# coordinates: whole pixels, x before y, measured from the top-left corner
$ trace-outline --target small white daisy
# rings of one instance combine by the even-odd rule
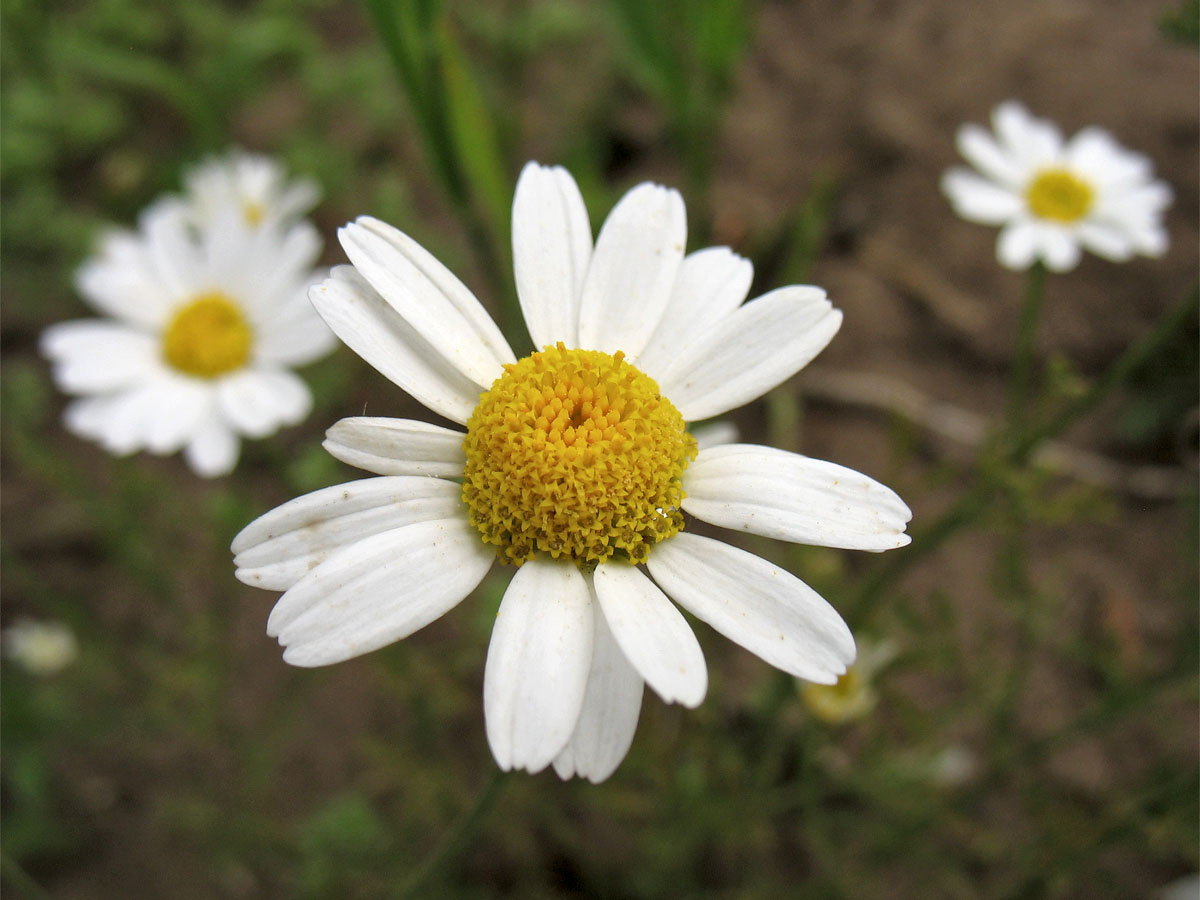
[[[71,665],[78,658],[78,644],[74,633],[63,622],[41,621],[27,617],[20,617],[0,633],[0,642],[4,655],[32,674],[47,677],[54,675]]]
[[[685,211],[679,193],[650,183],[633,188],[613,209],[595,242],[579,189],[566,171],[529,164],[518,181],[513,211],[513,247],[518,297],[537,351],[519,361],[479,302],[461,282],[406,234],[366,216],[340,230],[350,260],[311,292],[314,305],[341,339],[389,379],[462,430],[411,420],[349,417],[331,427],[325,446],[335,457],[380,476],[351,482],[294,499],[250,524],[232,543],[239,580],[283,593],[267,622],[290,664],[313,667],[345,660],[402,639],[452,609],[478,585],[497,559],[517,566],[499,609],[484,668],[484,708],[488,741],[499,766],[603,780],[615,769],[633,740],[645,682],[665,701],[698,706],[708,688],[705,661],[692,630],[674,602],[783,671],[808,680],[833,683],[855,656],[854,640],[839,614],[800,579],[743,549],[687,530],[686,514],[722,527],[792,541],[877,551],[903,546],[910,511],[891,490],[850,469],[767,447],[727,442],[698,449],[684,422],[707,419],[749,402],[793,375],[823,349],[841,325],[841,315],[815,286],[787,286],[745,304],[752,266],[724,247],[685,254]]]
[[[290,225],[309,212],[319,199],[320,192],[316,184],[308,179],[290,178],[281,163],[270,157],[233,149],[226,156],[210,158],[194,168],[185,177],[187,203],[196,222],[202,225],[216,221],[230,209],[239,209],[246,224],[252,227],[276,227]]]
[[[957,167],[944,174],[941,187],[960,216],[976,223],[1003,226],[997,245],[998,260],[1009,269],[1026,270],[1039,258],[1052,271],[1068,271],[1078,264],[1082,247],[1112,261],[1126,261],[1136,254],[1160,256],[1169,244],[1160,218],[1173,197],[1168,185],[1154,179],[1149,159],[1123,148],[1105,130],[1093,127],[1082,130],[1065,143],[1058,128],[1050,122],[1034,118],[1021,104],[1008,100],[993,111],[994,136],[973,123],[961,127],[956,138],[959,151],[981,174]]]
[[[182,449],[189,464],[200,476],[216,476],[232,471],[239,454],[239,435],[258,438],[302,420],[312,408],[310,390],[289,368],[311,362],[331,350],[336,340],[313,310],[306,291],[319,275],[312,268],[322,244],[312,224],[300,222],[283,229],[250,226],[240,206],[215,207],[208,224],[196,224],[182,203],[157,203],[143,214],[138,232],[112,232],[104,239],[98,256],[83,264],[77,275],[77,289],[91,305],[112,318],[72,321],[52,326],[42,335],[41,350],[53,362],[55,379],[63,391],[82,396],[67,407],[64,421],[71,432],[98,442],[120,456],[142,449],[166,455]]]

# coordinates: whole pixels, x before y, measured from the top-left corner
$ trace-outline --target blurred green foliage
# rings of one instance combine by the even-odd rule
[[[1181,0],[1177,9],[1163,15],[1160,21],[1160,27],[1167,36],[1179,42],[1195,46],[1200,46],[1200,0]]]

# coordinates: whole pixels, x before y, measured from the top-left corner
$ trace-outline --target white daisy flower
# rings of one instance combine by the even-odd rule
[[[818,287],[787,286],[743,305],[752,278],[751,263],[718,246],[685,256],[685,211],[679,193],[651,183],[633,188],[613,209],[594,243],[581,193],[567,171],[528,164],[518,181],[513,212],[513,246],[518,297],[537,352],[518,361],[496,326],[467,288],[410,237],[368,216],[344,227],[339,237],[351,261],[310,292],[314,305],[341,339],[394,383],[465,431],[407,419],[347,418],[330,428],[325,446],[335,457],[379,476],[316,491],[285,504],[249,525],[232,543],[239,580],[283,593],[267,623],[290,664],[313,667],[345,660],[402,639],[452,609],[478,585],[497,559],[518,565],[499,609],[484,668],[484,708],[488,741],[499,766],[603,780],[615,769],[633,740],[645,682],[665,701],[696,707],[706,694],[707,674],[701,648],[677,604],[774,666],[804,679],[833,683],[855,657],[854,638],[836,611],[798,578],[743,549],[687,530],[686,515],[732,529],[791,541],[878,551],[905,545],[909,509],[891,490],[850,469],[767,447],[727,442],[699,450],[684,421],[708,419],[755,399],[805,366],[837,332],[842,318]]]
[[[308,179],[290,178],[282,165],[273,158],[233,149],[224,157],[211,158],[192,169],[185,179],[187,190],[185,200],[195,221],[203,225],[219,220],[228,209],[239,209],[246,224],[251,227],[287,227],[309,212],[319,200],[320,192],[316,184]]]
[[[1051,271],[1068,271],[1078,264],[1082,247],[1112,261],[1126,261],[1136,254],[1160,256],[1169,244],[1160,218],[1173,197],[1167,184],[1153,179],[1151,161],[1122,147],[1103,128],[1086,128],[1064,143],[1059,129],[1051,122],[1034,118],[1021,104],[1008,100],[993,111],[994,135],[971,123],[960,128],[957,137],[958,150],[981,174],[957,167],[944,174],[941,187],[960,216],[976,223],[1003,226],[996,249],[999,262],[1010,269],[1025,270],[1040,258]]]
[[[142,449],[165,455],[182,449],[194,472],[209,477],[231,472],[239,456],[239,436],[260,438],[304,419],[312,405],[307,385],[289,368],[314,361],[331,350],[336,341],[307,300],[307,291],[318,275],[312,268],[322,244],[313,226],[305,221],[283,229],[250,227],[239,206],[227,206],[203,227],[190,222],[186,208],[174,202],[159,204],[144,212],[138,232],[113,232],[104,239],[98,256],[83,264],[77,275],[77,289],[91,305],[112,318],[66,322],[51,327],[42,335],[41,350],[53,362],[55,378],[62,391],[83,396],[66,407],[66,428],[121,456]]]
[[[4,655],[32,674],[44,677],[55,675],[72,664],[78,658],[78,645],[75,635],[68,626],[59,622],[41,621],[27,617],[20,617],[0,633],[0,642]]]

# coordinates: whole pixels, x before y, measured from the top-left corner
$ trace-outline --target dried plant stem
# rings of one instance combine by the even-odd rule
[[[935,436],[972,449],[982,447],[990,437],[989,421],[982,415],[939,400],[913,386],[889,377],[865,373],[845,372],[813,367],[805,372],[803,393],[806,399],[874,410],[902,418]],[[1174,499],[1190,489],[1193,479],[1179,467],[1154,465],[1130,465],[1060,441],[1045,440],[1031,456],[1031,461],[1084,483],[1145,499]]]

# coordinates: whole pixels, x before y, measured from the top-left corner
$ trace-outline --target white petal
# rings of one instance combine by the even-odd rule
[[[444,266],[412,239],[392,226],[371,217],[363,216],[339,230],[339,238],[347,254],[361,275],[408,324],[446,360],[484,390],[502,373],[502,365],[516,361],[515,357],[496,325],[471,292]]]
[[[659,588],[635,566],[607,562],[597,567],[594,576],[595,592],[614,637],[626,657],[645,681],[667,703],[679,702],[692,709],[702,703],[707,687],[707,672],[702,651],[690,627],[682,615]]]
[[[97,256],[86,261],[77,271],[75,281],[78,291],[98,310],[146,329],[156,331],[164,325],[179,297],[163,284],[154,270],[143,237],[127,231],[113,231],[104,236]]]
[[[219,379],[216,384],[217,401],[222,414],[239,432],[253,438],[260,438],[276,432],[281,426],[295,424],[303,420],[311,410],[312,400],[306,384],[295,374],[287,370],[264,370],[246,369]]]
[[[162,412],[170,406],[172,401],[171,393],[162,380],[156,380],[129,390],[87,399],[71,406],[66,410],[65,423],[68,429],[79,435],[97,440],[112,454],[125,455],[146,447],[150,430]]]
[[[444,359],[375,292],[351,266],[340,266],[333,269],[330,278],[310,290],[310,298],[318,313],[345,344],[382,374],[431,410],[459,424],[465,424],[478,401],[480,388]]]
[[[643,371],[657,379],[695,339],[729,315],[743,303],[750,288],[753,276],[752,263],[724,247],[712,247],[695,252],[684,258],[676,279],[669,304],[650,341],[634,361]]]
[[[148,426],[145,439],[147,450],[162,455],[174,453],[186,445],[196,435],[202,424],[212,417],[215,405],[214,393],[210,384],[203,380],[179,376],[170,377],[169,395],[164,389],[163,401]]]
[[[50,327],[41,335],[40,348],[43,354],[55,364],[54,376],[59,388],[68,393],[99,393],[127,388],[155,375],[161,370],[159,342],[154,336],[112,321],[98,320],[82,320],[61,323]]]
[[[957,214],[970,221],[982,224],[997,225],[1004,223],[1020,212],[1025,202],[1012,191],[985,180],[963,169],[953,169],[944,174],[942,181],[942,190],[950,200]]]
[[[1007,150],[1009,156],[1020,163],[1028,176],[1036,168],[1059,162],[1063,148],[1061,133],[1053,123],[1033,117],[1023,105],[1014,101],[1005,101],[993,111],[993,125],[1002,147]]]
[[[999,262],[1007,268],[1020,271],[1029,269],[1037,255],[1037,229],[1034,224],[1021,217],[1004,227],[997,240],[997,257]]]
[[[1140,229],[1130,235],[1135,244],[1138,253],[1153,257],[1159,257],[1166,253],[1169,246],[1169,238],[1165,228],[1155,225]]]
[[[1066,272],[1076,267],[1081,255],[1078,243],[1073,236],[1064,228],[1046,224],[1039,229],[1040,253],[1048,268],[1056,272]]]
[[[269,366],[299,367],[307,365],[325,356],[339,344],[337,338],[326,324],[314,312],[313,321],[298,321],[282,324],[279,328],[263,333],[256,349],[256,361]]]
[[[272,319],[256,330],[255,360],[268,365],[294,367],[306,365],[324,356],[338,344],[337,338],[317,313],[308,297],[309,285],[302,292],[283,306]],[[321,279],[314,279],[311,286],[315,286]]]
[[[494,559],[494,551],[481,543],[478,532],[462,517],[419,522],[367,537],[346,547],[309,572],[281,597],[268,620],[268,629],[286,648],[283,659],[290,664],[307,667],[325,665],[350,659],[402,639],[436,619],[463,600],[484,578]]]
[[[1109,260],[1119,262],[1127,260],[1135,253],[1133,243],[1123,231],[1106,223],[1098,222],[1083,222],[1076,228],[1076,236],[1087,249]]]
[[[1095,127],[1087,127],[1073,136],[1065,148],[1064,158],[1071,170],[1083,175],[1086,181],[1104,188],[1111,188],[1147,180],[1151,177],[1152,163],[1146,156],[1123,149],[1106,130]]]
[[[907,545],[911,539],[903,532],[912,512],[893,491],[871,478],[846,467],[773,448],[746,444],[733,444],[702,451],[684,473],[684,511],[719,526],[792,542],[849,549],[881,551]]]
[[[719,632],[772,665],[795,676],[819,683],[834,683],[856,657],[852,634],[837,612],[813,590],[791,574],[750,553],[718,541],[684,532],[655,546],[647,565],[655,580],[670,597]]]
[[[273,590],[286,590],[338,550],[365,537],[418,522],[452,518],[463,512],[460,485],[440,479],[398,476],[365,479],[322,489],[296,498],[258,518],[239,533],[232,545],[237,578],[250,586]]]
[[[684,253],[686,238],[686,216],[683,200],[676,191],[646,182],[630,190],[611,211],[599,234],[583,288],[579,317],[579,346],[611,353],[622,351],[631,358],[642,351],[665,312]]]
[[[115,405],[121,402],[125,394],[103,394],[95,396],[88,396],[68,404],[64,411],[64,425],[69,432],[78,436],[93,440],[100,440],[107,421]]]
[[[320,188],[316,183],[306,179],[294,179],[289,186],[278,198],[275,213],[278,219],[287,220],[303,215],[318,203],[321,193]]]
[[[530,162],[524,168],[517,183],[512,212],[512,240],[516,286],[523,316],[536,349],[562,340],[570,349],[578,346],[578,308],[592,250],[591,228],[583,198],[573,178],[562,167],[546,167]]]
[[[597,784],[607,779],[625,757],[632,742],[640,713],[643,690],[642,679],[622,653],[609,629],[599,603],[593,603],[594,619],[594,638],[592,655],[583,704],[573,733],[567,745],[553,760],[555,771],[563,779],[579,776]]]
[[[191,234],[186,209],[168,201],[150,206],[139,216],[139,226],[145,241],[146,256],[158,282],[163,285],[168,295],[176,299],[183,299],[194,293],[203,280],[204,268],[200,247]]]
[[[808,286],[782,287],[744,305],[688,346],[659,381],[663,394],[669,398],[688,422],[712,417],[749,402],[791,377],[808,363],[828,344],[841,325],[842,313],[834,309],[821,289]]]
[[[545,768],[563,749],[572,735],[582,707],[592,655],[594,623],[590,593],[584,577],[572,563],[532,560],[519,567],[503,598],[489,644],[484,677],[484,704],[487,738],[496,761],[502,769],[525,769],[533,773]]]
[[[381,417],[355,417],[342,419],[327,430],[323,446],[334,457],[350,465],[382,475],[423,475],[443,477],[461,477],[465,463],[463,444],[465,435],[461,432],[424,422]]]
[[[239,454],[239,440],[237,435],[215,415],[210,415],[199,425],[185,448],[185,457],[194,472],[204,477],[215,477],[232,471],[237,462]]]
[[[976,125],[968,124],[960,128],[956,137],[957,146],[962,156],[984,175],[1001,185],[1014,189],[1020,187],[1027,178],[1029,173],[1025,166],[997,143],[990,133]]]

